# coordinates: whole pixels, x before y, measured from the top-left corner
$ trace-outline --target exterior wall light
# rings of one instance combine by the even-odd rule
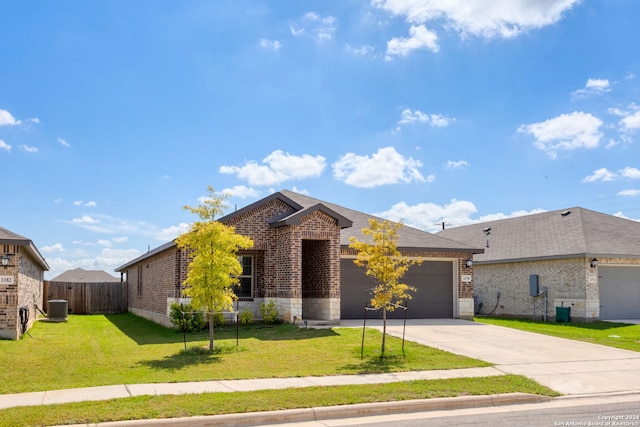
[[[8,266],[9,262],[9,258],[10,254],[6,254],[1,257],[2,266],[6,269]]]
[[[598,264],[598,260],[595,258],[591,260],[590,264],[591,268],[595,268]]]
[[[473,262],[472,259],[467,259],[466,262],[466,266],[467,268],[471,268],[473,266]]]

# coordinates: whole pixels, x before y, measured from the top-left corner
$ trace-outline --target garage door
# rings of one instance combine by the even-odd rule
[[[606,267],[598,266],[599,279],[600,301],[600,319],[627,319],[640,318],[640,267]]]
[[[412,299],[408,301],[407,318],[452,318],[454,301],[453,280],[453,263],[449,261],[425,261],[420,265],[414,265],[409,268],[402,281],[418,289],[412,295]],[[370,305],[373,289],[377,283],[373,278],[366,276],[364,268],[356,266],[351,259],[341,259],[341,318],[346,319],[360,319],[364,317],[364,307]],[[388,313],[390,318],[400,318],[404,316],[403,310],[396,310],[392,313]],[[368,317],[380,315],[369,312]]]

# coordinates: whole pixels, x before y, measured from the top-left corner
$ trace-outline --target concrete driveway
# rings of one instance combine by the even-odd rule
[[[611,393],[640,392],[640,353],[621,349],[554,337],[497,326],[456,319],[429,319],[425,320],[407,320],[406,339],[453,353],[478,359],[492,363],[499,370],[506,373],[523,375],[533,379],[539,383],[566,395],[581,395]],[[388,334],[402,337],[402,320],[389,320],[387,324]],[[362,327],[362,320],[342,320],[340,326]],[[382,321],[368,319],[367,327],[382,328]]]

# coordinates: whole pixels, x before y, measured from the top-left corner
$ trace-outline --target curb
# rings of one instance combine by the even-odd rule
[[[370,416],[389,415],[396,413],[405,413],[444,410],[486,407],[533,403],[550,402],[552,398],[540,395],[521,393],[496,394],[495,395],[424,399],[394,402],[386,402],[297,409],[263,412],[254,412],[248,413],[163,419],[120,421],[95,424],[85,424],[81,426],[121,427],[164,426],[214,427],[246,427],[259,425],[309,422],[345,418]]]

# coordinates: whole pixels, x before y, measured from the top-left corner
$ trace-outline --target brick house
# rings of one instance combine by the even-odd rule
[[[223,217],[219,221],[234,227],[237,233],[250,237],[254,242],[254,248],[238,253],[244,270],[236,291],[238,298],[238,310],[250,310],[259,318],[259,303],[270,300],[275,301],[282,319],[289,322],[302,318],[338,323],[341,318],[362,318],[373,286],[372,280],[364,274],[364,269],[354,266],[355,252],[348,248],[351,235],[362,239],[361,229],[368,226],[368,219],[372,216],[290,191],[282,190]],[[473,254],[482,250],[413,228],[402,227],[397,245],[405,256],[420,257],[425,261],[419,266],[412,266],[405,276],[405,282],[419,288],[409,304],[408,317],[454,317],[469,318],[473,317],[473,279],[471,267],[466,264]],[[171,241],[115,269],[128,282],[130,311],[165,325],[171,325],[167,315],[171,301],[180,301],[188,266],[185,254]]]
[[[484,248],[484,252],[473,256],[476,310],[481,314],[521,317],[555,319],[557,307],[569,308],[570,318],[575,320],[620,319],[640,318],[640,222],[629,220],[577,207],[567,209],[453,228],[439,232],[438,235]]]
[[[0,269],[0,338],[17,340],[23,333],[23,320],[29,319],[26,323],[26,330],[31,327],[37,316],[36,306],[42,310],[43,304],[43,284],[44,272],[50,270],[48,265],[31,240],[0,227],[0,247],[2,251],[0,255],[2,262]]]

